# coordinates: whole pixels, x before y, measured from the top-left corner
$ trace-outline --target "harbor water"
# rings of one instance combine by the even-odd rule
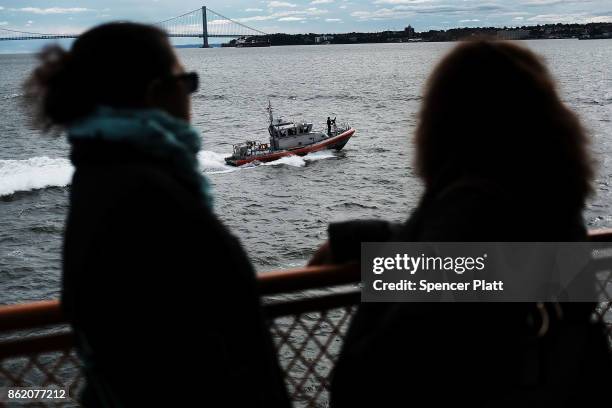
[[[303,265],[316,248],[326,239],[327,223],[352,218],[383,218],[399,222],[407,218],[423,189],[412,171],[412,136],[426,79],[436,61],[454,44],[448,43],[412,43],[277,47],[238,49],[182,49],[177,51],[187,70],[198,71],[202,86],[193,98],[193,125],[202,133],[203,150],[199,155],[201,166],[214,187],[216,213],[241,241],[259,271]],[[73,170],[68,159],[69,149],[62,135],[43,135],[30,127],[19,86],[36,61],[32,54],[0,55],[0,291],[2,304],[59,297],[62,235],[67,210],[70,179]],[[612,41],[543,40],[522,42],[546,58],[565,102],[578,112],[593,139],[592,148],[598,161],[596,192],[584,214],[588,228],[612,227]],[[341,152],[324,151],[301,157],[288,157],[264,165],[236,168],[226,166],[223,159],[232,152],[232,144],[248,140],[267,141],[267,100],[271,101],[276,114],[297,121],[313,121],[321,130],[328,115],[357,128],[357,132]],[[206,272],[208,255],[203,247],[202,272]]]

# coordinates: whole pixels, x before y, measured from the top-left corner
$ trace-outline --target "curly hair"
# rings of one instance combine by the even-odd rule
[[[38,56],[40,63],[24,83],[25,107],[33,111],[34,124],[46,130],[54,127],[61,128],[90,113],[100,104],[116,107],[140,107],[143,103],[147,87],[152,80],[170,74],[176,58],[165,32],[155,27],[136,23],[119,22],[100,25],[79,36],[68,52],[57,45],[47,46]]]
[[[426,189],[437,188],[440,178],[472,177],[493,182],[512,193],[530,195],[532,199],[561,200],[557,203],[571,210],[583,207],[592,187],[593,164],[588,147],[588,139],[577,116],[561,101],[552,78],[545,65],[533,52],[512,43],[480,39],[459,44],[437,66],[428,81],[415,138],[416,166],[417,174],[423,179]]]

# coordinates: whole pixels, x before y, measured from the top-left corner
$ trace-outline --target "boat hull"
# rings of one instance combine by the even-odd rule
[[[233,166],[241,166],[255,161],[264,162],[268,162],[280,159],[280,158],[293,155],[303,156],[309,153],[324,150],[331,150],[329,149],[341,150],[346,144],[355,132],[355,129],[351,128],[338,135],[334,136],[313,144],[302,147],[292,149],[276,151],[268,153],[256,155],[242,159],[236,159],[230,156],[225,159],[226,163]]]

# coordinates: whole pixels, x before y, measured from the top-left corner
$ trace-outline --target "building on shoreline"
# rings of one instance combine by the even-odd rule
[[[330,35],[324,35],[320,36],[316,36],[313,41],[317,44],[329,43],[330,42],[334,39],[334,37]]]
[[[404,32],[407,38],[410,39],[414,38],[415,36],[415,32],[414,28],[410,25],[408,25],[404,30]]]

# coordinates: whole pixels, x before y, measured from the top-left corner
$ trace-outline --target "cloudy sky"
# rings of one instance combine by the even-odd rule
[[[516,26],[549,23],[556,23],[612,21],[612,0],[369,0],[277,0],[273,1],[251,0],[96,0],[0,0],[0,28],[37,32],[53,33],[80,32],[87,28],[104,21],[127,19],[145,22],[155,22],[179,15],[199,7],[204,3],[208,8],[266,32],[335,32],[397,30],[410,24],[418,30],[441,29],[462,26]],[[0,51],[8,49],[7,43],[17,42],[0,42]]]

